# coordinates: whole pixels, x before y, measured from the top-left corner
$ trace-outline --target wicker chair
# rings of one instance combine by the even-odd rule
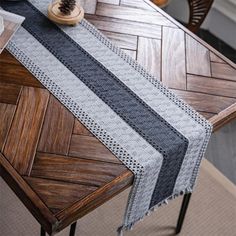
[[[195,33],[198,31],[201,25],[205,19],[211,7],[214,0],[188,0],[190,12],[189,21],[187,25],[187,28],[191,31]]]

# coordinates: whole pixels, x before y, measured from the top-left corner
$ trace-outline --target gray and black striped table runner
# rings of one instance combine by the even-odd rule
[[[19,2],[1,2],[1,7],[6,10],[27,17],[20,29],[10,42],[7,48],[23,65],[103,143],[135,174],[135,180],[130,194],[124,219],[124,223],[120,230],[131,228],[133,224],[142,218],[157,206],[183,193],[191,192],[195,183],[200,163],[210,137],[212,127],[208,122],[166,88],[128,56],[123,53],[97,30],[84,19],[77,27],[57,26],[46,17],[48,1],[31,0]]]

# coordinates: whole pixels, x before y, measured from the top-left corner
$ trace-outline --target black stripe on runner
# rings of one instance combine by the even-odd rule
[[[17,2],[9,2],[3,1],[1,4],[4,9],[27,17],[22,26],[30,33],[46,48],[62,63],[88,87],[115,112],[150,144],[163,155],[164,159],[150,206],[151,207],[173,194],[173,189],[185,155],[188,145],[188,140],[168,123],[124,84],[113,74],[100,63],[96,60],[58,27],[46,17],[36,8],[32,4],[27,1]]]

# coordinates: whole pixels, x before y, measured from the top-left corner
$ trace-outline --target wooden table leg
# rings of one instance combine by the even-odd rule
[[[176,229],[176,234],[179,234],[182,228],[182,227],[184,220],[188,207],[190,199],[192,194],[190,193],[186,194],[185,193],[181,207],[179,216]]]

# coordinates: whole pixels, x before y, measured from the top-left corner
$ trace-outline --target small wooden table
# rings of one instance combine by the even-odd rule
[[[53,234],[63,229],[131,185],[133,180],[133,174],[105,147],[63,106],[17,61],[5,50],[0,56],[0,151],[1,175],[7,183],[47,232]],[[213,123],[214,131],[236,117],[236,65],[231,62],[151,3],[140,0],[100,0],[97,6],[96,13],[85,17],[126,52],[138,61],[166,85]]]

